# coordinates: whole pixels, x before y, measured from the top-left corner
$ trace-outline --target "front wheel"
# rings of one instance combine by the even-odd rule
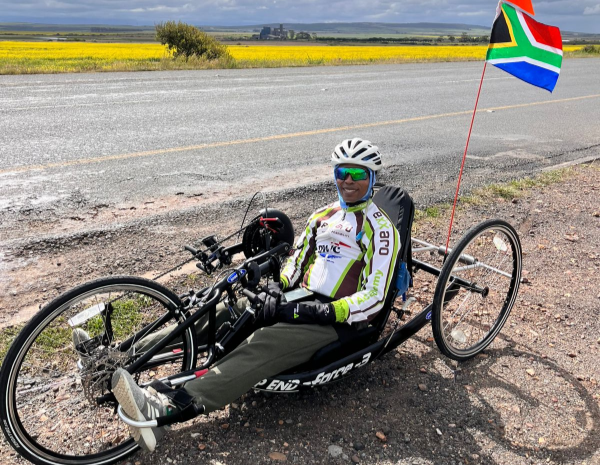
[[[174,312],[182,307],[179,298],[169,290],[155,282],[140,278],[123,276],[100,279],[77,287],[60,296],[43,308],[20,332],[5,357],[0,374],[0,417],[4,434],[12,446],[26,459],[36,464],[77,465],[104,465],[120,461],[138,448],[130,437],[127,427],[114,412],[115,402],[98,402],[104,395],[110,398],[111,378],[117,367],[125,367],[144,353],[152,337],[143,335],[170,327],[186,318],[183,312]],[[140,384],[193,368],[196,356],[194,326],[134,374]]]
[[[502,220],[493,219],[480,223],[469,230],[452,250],[443,266],[435,289],[432,316],[432,327],[435,340],[441,352],[454,360],[463,361],[473,357],[486,348],[501,330],[516,300],[521,277],[522,261],[521,245],[516,230],[508,223]]]

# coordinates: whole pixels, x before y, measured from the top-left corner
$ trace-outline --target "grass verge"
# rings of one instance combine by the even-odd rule
[[[520,197],[526,194],[532,189],[545,187],[554,184],[566,181],[575,174],[573,167],[541,173],[532,177],[528,177],[503,183],[497,183],[473,190],[470,194],[459,197],[458,206],[458,210],[467,208],[471,205],[481,205],[502,199],[506,201],[511,201]],[[424,209],[417,209],[415,212],[415,224],[416,226],[423,221],[435,222],[442,219],[443,214],[451,209],[452,204],[448,203],[435,204]]]
[[[575,50],[566,50],[564,56],[568,58],[573,58],[596,57],[600,57],[600,45],[587,45]]]

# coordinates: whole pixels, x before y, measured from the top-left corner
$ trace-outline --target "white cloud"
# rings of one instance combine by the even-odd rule
[[[416,22],[466,23],[487,26],[492,21],[495,10],[495,0],[198,0],[130,0],[42,0],[0,0],[1,21],[84,23],[125,24],[129,21],[148,25],[167,20],[180,20],[199,25],[253,25],[282,23],[365,22],[411,23]],[[545,23],[555,25],[564,30],[600,33],[600,23],[595,15],[600,14],[599,0],[536,0],[536,19]]]
[[[586,15],[600,15],[600,3],[592,7],[586,7],[584,10],[583,14]]]

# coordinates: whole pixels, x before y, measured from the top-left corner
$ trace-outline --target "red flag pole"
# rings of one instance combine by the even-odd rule
[[[467,154],[469,144],[473,126],[483,82],[487,64],[485,60],[482,74],[478,92],[472,117],[467,139],[463,157],[458,179],[456,191],[453,205],[447,239],[445,252],[445,256],[447,256],[453,223],[459,192],[461,181]]]

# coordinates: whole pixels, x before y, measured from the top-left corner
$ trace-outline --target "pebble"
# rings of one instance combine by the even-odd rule
[[[360,457],[359,459],[358,455],[353,455],[351,458],[351,459],[353,463],[358,463],[356,464],[360,463]]]
[[[291,419],[286,419],[285,422],[287,424],[293,424],[293,420]]]
[[[356,451],[360,451],[365,449],[365,445],[363,443],[359,442],[355,442],[353,445],[353,447]]]
[[[341,456],[343,452],[343,448],[337,445],[331,445],[328,447],[328,451],[329,455],[335,458]]]
[[[271,452],[267,455],[273,460],[280,461],[287,461],[287,456],[284,454],[280,452]]]
[[[379,431],[376,433],[376,437],[381,440],[379,441],[386,442],[387,440],[387,439],[384,433]]]
[[[419,390],[423,391],[427,391],[427,385],[425,384],[419,384],[418,387]]]
[[[191,433],[191,437],[194,438],[198,437],[199,435],[200,437],[200,433]]]
[[[440,436],[442,436],[442,433],[440,429],[438,428],[436,428],[436,433]]]

